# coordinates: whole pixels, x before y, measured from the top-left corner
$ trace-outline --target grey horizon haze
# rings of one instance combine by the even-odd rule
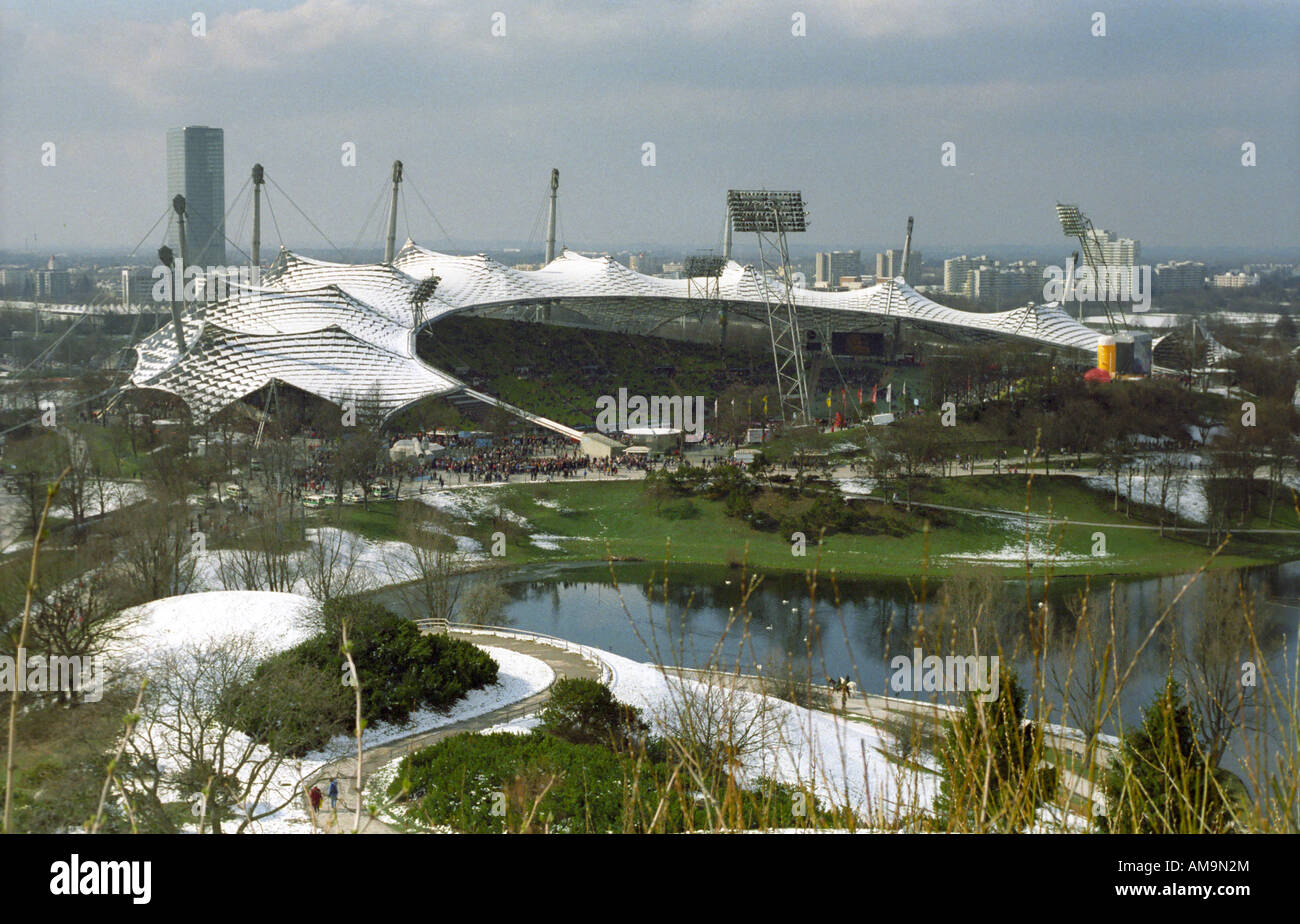
[[[614,3],[607,0],[474,4],[411,0],[268,0],[257,6],[226,2],[8,0],[0,14],[0,249],[46,252],[133,246],[167,205],[166,133],[184,125],[208,125],[224,130],[226,206],[231,208],[255,161],[341,247],[379,247],[382,231],[373,217],[394,159],[403,160],[408,181],[398,233],[439,250],[470,241],[537,241],[550,168],[559,167],[561,244],[718,246],[727,187],[799,188],[809,204],[812,224],[798,244],[839,248],[899,246],[906,217],[916,215],[918,248],[929,253],[1009,243],[1064,250],[1054,202],[1078,202],[1098,225],[1141,240],[1145,251],[1300,251],[1300,5],[1281,2],[1150,2],[1023,0],[984,4],[947,0]],[[273,185],[263,227],[264,257],[281,243],[328,257],[331,249]],[[227,220],[227,234],[248,248],[243,204]],[[356,166],[342,163],[345,143],[355,144]],[[141,250],[150,255],[162,238],[161,225]],[[955,146],[955,166],[941,163],[945,143]],[[1254,145],[1255,166],[1242,166],[1246,143]],[[1096,12],[1105,15],[1105,35],[1095,35]],[[654,166],[645,165],[645,143],[654,144]]]

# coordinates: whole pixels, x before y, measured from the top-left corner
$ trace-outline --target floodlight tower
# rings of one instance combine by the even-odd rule
[[[1116,333],[1119,329],[1110,305],[1110,296],[1105,256],[1096,238],[1096,232],[1090,220],[1082,212],[1078,205],[1058,203],[1056,207],[1058,218],[1064,233],[1067,237],[1074,237],[1080,242],[1083,259],[1092,271],[1094,286],[1106,284],[1106,294],[1101,303],[1111,333]],[[1123,316],[1121,311],[1120,319],[1123,323]]]
[[[177,218],[180,267],[182,282],[184,277],[184,271],[188,264],[188,251],[186,237],[186,200],[184,196],[178,194],[173,199],[172,204]]]
[[[170,310],[174,335],[178,351],[178,356],[183,356],[186,351],[186,346],[181,314],[177,307],[176,296],[176,287],[175,258],[170,247],[164,245],[158,249],[158,257],[160,262],[172,276]]]
[[[720,296],[720,277],[726,264],[725,257],[709,254],[693,255],[685,257],[683,269],[687,284],[687,298],[697,300],[701,303],[696,317],[701,321],[710,314],[716,312],[719,319],[720,331],[720,349],[725,350],[725,342],[727,322],[726,308]]]
[[[807,214],[800,191],[779,191],[730,189],[727,195],[728,219],[735,232],[755,234],[758,242],[761,277],[783,421],[793,426],[808,425],[812,420],[802,353],[803,346],[794,302],[791,271],[786,237],[787,233],[804,232],[807,227]],[[773,292],[772,280],[775,275],[781,281],[778,289]]]

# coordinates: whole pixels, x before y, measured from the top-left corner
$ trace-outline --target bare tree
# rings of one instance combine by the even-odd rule
[[[192,587],[197,562],[191,553],[196,545],[188,508],[183,501],[156,500],[145,505],[137,515],[123,521],[118,537],[118,566],[132,591],[139,599],[148,600],[185,593]]]
[[[699,681],[671,675],[671,668],[664,668],[669,696],[650,713],[663,732],[679,771],[690,780],[697,792],[704,794],[722,793],[721,804],[710,800],[709,809],[719,829],[728,824],[744,766],[754,758],[767,755],[783,743],[773,700],[766,696],[741,689],[740,684],[721,675],[709,676]]]
[[[145,670],[149,680],[139,723],[129,745],[132,759],[123,775],[138,798],[158,800],[163,792],[176,791],[192,806],[200,828],[221,834],[226,819],[233,816],[236,834],[284,808],[297,796],[297,780],[285,786],[279,778],[281,769],[290,765],[295,742],[274,735],[264,744],[232,727],[232,711],[245,689],[257,679],[267,689],[268,680],[255,675],[262,653],[252,636],[239,635],[193,643],[166,652]],[[313,697],[327,697],[331,692],[294,685],[288,675],[269,679],[272,695],[252,698],[266,714],[256,724],[263,728],[296,728],[297,723],[284,721],[287,715],[308,716],[317,707]]]
[[[218,559],[218,568],[223,585],[230,588],[284,592],[292,592],[300,574],[300,561],[297,551],[296,529],[287,505],[277,505],[269,502],[263,504],[248,518],[246,526],[235,547],[221,550]]]
[[[456,612],[466,581],[466,572],[470,563],[468,556],[457,549],[454,538],[444,532],[443,520],[435,511],[421,505],[407,514],[402,526],[405,542],[404,552],[387,563],[390,579],[398,585],[397,590],[411,610],[422,613],[428,618],[451,619]]]
[[[1052,632],[1048,639],[1047,681],[1062,705],[1065,722],[1083,732],[1091,755],[1103,718],[1120,693],[1120,675],[1133,656],[1128,636],[1128,608],[1114,581],[1107,592],[1093,594],[1090,587],[1066,602],[1060,613],[1052,622]]]
[[[1166,523],[1169,513],[1169,501],[1171,497],[1180,498],[1187,477],[1187,463],[1184,451],[1170,443],[1165,443],[1155,450],[1151,466],[1158,483],[1160,514],[1160,533],[1163,538]]]
[[[318,527],[309,538],[309,545],[301,557],[301,575],[311,596],[322,602],[368,589],[372,583],[371,576],[360,567],[361,538],[341,529],[330,527]]]
[[[84,664],[105,653],[112,643],[125,637],[132,621],[131,617],[122,612],[122,607],[132,602],[124,593],[123,583],[109,568],[90,568],[84,559],[79,558],[67,565],[54,567],[40,582],[42,587],[33,603],[29,629],[29,648],[49,659],[78,659]],[[60,689],[48,691],[61,703],[75,706],[84,696],[84,691]],[[106,560],[109,556],[97,547],[98,557]]]
[[[1184,680],[1189,702],[1198,718],[1197,732],[1211,768],[1217,767],[1228,747],[1235,732],[1247,730],[1253,716],[1253,703],[1241,681],[1243,663],[1250,660],[1257,646],[1255,635],[1256,596],[1235,573],[1209,573],[1204,576],[1204,603],[1193,615],[1194,621],[1177,650],[1177,666]]]

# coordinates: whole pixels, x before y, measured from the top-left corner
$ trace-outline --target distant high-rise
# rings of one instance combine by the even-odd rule
[[[1130,287],[1142,280],[1132,278],[1132,271],[1141,264],[1140,242],[1134,239],[1122,238],[1113,232],[1097,229],[1090,238],[1100,252],[1108,270],[1118,274],[1111,277]]]
[[[1197,261],[1175,261],[1156,265],[1154,272],[1153,284],[1157,293],[1162,294],[1178,291],[1204,288],[1207,271],[1206,263]]]
[[[891,249],[876,254],[876,276],[878,281],[882,281],[895,278],[902,274],[903,249]],[[912,250],[909,255],[909,259],[905,281],[909,284],[914,284],[920,279],[922,260],[920,251]]]
[[[167,130],[167,202],[169,209],[175,195],[185,196],[187,259],[189,265],[222,266],[226,264],[224,177],[224,135],[222,129],[203,126],[188,126]],[[179,234],[173,215],[167,243],[179,257]]]
[[[858,277],[861,272],[861,253],[856,250],[842,251],[820,252],[816,254],[815,273],[815,283],[819,286],[839,287],[843,277]]]
[[[951,294],[970,296],[971,276],[986,259],[982,257],[972,258],[965,255],[944,260],[944,291]]]

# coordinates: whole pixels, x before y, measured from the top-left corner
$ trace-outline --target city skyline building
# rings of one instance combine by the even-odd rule
[[[857,277],[861,275],[861,255],[859,250],[817,252],[815,259],[815,282],[818,287],[835,287],[840,285],[840,280],[844,277]]]
[[[1158,294],[1204,288],[1207,268],[1205,263],[1197,261],[1174,261],[1157,265],[1154,270],[1154,285]]]
[[[167,204],[169,209],[176,195],[184,196],[187,252],[185,258],[188,265],[211,266],[226,266],[224,173],[224,129],[198,125],[191,125],[167,130]],[[180,254],[179,229],[174,212],[170,217],[167,242],[179,259]]]
[[[902,274],[903,249],[890,249],[876,254],[875,274],[877,281],[892,279]],[[914,286],[921,277],[922,257],[920,250],[912,250],[909,257],[905,282]]]

